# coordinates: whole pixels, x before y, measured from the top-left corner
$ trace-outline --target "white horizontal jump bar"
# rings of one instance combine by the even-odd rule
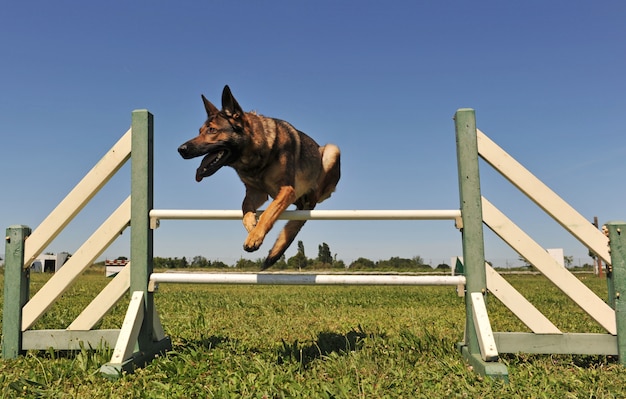
[[[461,217],[461,210],[289,210],[284,212],[280,215],[279,219],[294,220],[454,220]],[[204,219],[227,220],[237,220],[242,218],[243,214],[241,210],[176,210],[154,209],[150,211],[150,218],[153,220],[168,219],[182,219],[187,220]],[[258,211],[259,214],[264,211]]]
[[[447,285],[451,286],[464,285],[466,280],[464,276],[455,276],[445,275],[439,276],[427,275],[423,276],[409,275],[386,275],[308,274],[241,273],[152,273],[150,277],[151,287],[156,283],[189,283],[212,284],[260,284],[283,285],[416,285],[425,286],[434,285],[438,286]]]

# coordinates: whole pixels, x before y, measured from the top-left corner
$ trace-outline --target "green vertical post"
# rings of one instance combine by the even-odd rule
[[[473,325],[468,327],[467,343],[470,353],[479,353],[479,345],[474,332],[471,310],[471,301],[467,296],[472,292],[486,292],[486,281],[484,261],[483,227],[482,216],[482,206],[479,175],[475,113],[473,109],[459,109],[455,116],[458,172],[459,179],[460,206],[462,214],[462,222],[463,260],[466,278],[466,285],[467,321]]]
[[[16,358],[22,352],[22,333],[21,329],[22,321],[22,309],[28,300],[29,296],[29,288],[30,268],[24,268],[24,258],[25,240],[32,233],[29,227],[21,225],[14,225],[6,229],[4,285],[4,297],[2,327],[2,355],[4,359]]]
[[[616,304],[615,301],[615,291],[614,276],[611,264],[607,264],[606,276],[607,292],[607,302],[610,307],[614,309]]]
[[[615,310],[616,302],[615,280],[615,276],[613,272],[613,265],[606,263],[606,275],[607,293],[608,299],[607,297],[607,302],[610,307]],[[604,225],[608,232],[608,224]],[[613,256],[611,253],[611,257],[613,260]],[[616,223],[615,221],[610,223]]]
[[[487,295],[484,247],[482,205],[479,171],[475,111],[471,109],[458,109],[455,116],[458,176],[459,182],[460,207],[462,214],[462,228],[463,260],[466,282],[465,302],[466,306],[466,338],[462,350],[466,358],[478,373],[508,380],[508,373],[504,365],[496,362],[486,362],[482,360],[473,315],[471,293],[480,292]]]
[[[153,270],[153,232],[150,226],[149,214],[153,207],[153,146],[154,141],[153,126],[153,115],[146,110],[135,110],[132,114],[131,171],[131,242],[130,255],[131,259],[130,284],[131,295],[137,291],[143,292],[144,310],[141,320],[135,319],[134,322],[141,322],[133,354],[130,359],[126,359],[121,363],[108,363],[102,366],[100,370],[105,377],[114,379],[119,377],[123,371],[132,372],[137,367],[142,367],[150,361],[157,355],[172,349],[170,337],[162,337],[162,332],[155,334],[154,321],[155,310],[154,306],[153,293],[148,291],[148,283]]]
[[[132,191],[131,198],[131,277],[130,292],[143,291],[145,301],[144,318],[138,339],[139,350],[144,351],[151,347],[153,334],[153,293],[148,291],[148,282],[153,270],[153,232],[150,228],[149,213],[153,208],[153,115],[146,110],[134,110],[132,115],[131,180]]]
[[[612,265],[611,263],[612,272],[610,282],[613,294],[612,302],[614,303],[616,322],[618,353],[619,360],[622,365],[626,365],[626,222],[622,221],[613,221],[605,224],[609,233],[609,242]]]

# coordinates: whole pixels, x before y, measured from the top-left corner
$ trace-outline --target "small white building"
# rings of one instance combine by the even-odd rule
[[[33,262],[30,267],[31,272],[48,272],[53,273],[58,271],[67,261],[71,256],[68,252],[61,252],[55,255],[53,254],[40,254]]]
[[[564,255],[564,251],[563,248],[552,248],[550,249],[546,249],[547,251],[550,255],[561,267],[565,267]]]
[[[108,260],[105,260],[105,276],[108,277],[112,277],[119,273],[126,265],[129,261],[125,259],[123,261],[122,259],[110,260],[106,259]]]

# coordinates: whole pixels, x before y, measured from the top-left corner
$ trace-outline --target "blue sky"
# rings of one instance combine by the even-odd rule
[[[148,108],[155,116],[155,207],[177,209],[239,209],[245,189],[232,170],[225,168],[199,184],[193,179],[199,160],[182,160],[175,149],[195,134],[205,118],[200,93],[219,105],[222,87],[227,83],[243,108],[289,121],[321,143],[333,142],[342,149],[342,179],[334,196],[317,209],[455,209],[459,207],[453,116],[457,108],[475,108],[479,127],[590,220],[598,215],[600,222],[626,218],[623,156],[626,151],[624,132],[626,49],[626,4],[622,1],[401,1],[389,2],[320,0],[313,2],[134,1],[130,2],[26,1],[6,4],[0,14],[0,157],[4,165],[0,225],[25,224],[35,228],[128,128],[132,109]],[[461,252],[460,235],[451,222],[309,221],[299,235],[310,258],[322,242],[347,263],[361,256],[375,260],[419,256],[436,265]],[[261,250],[250,255],[241,249],[246,233],[240,222],[164,221],[155,233],[155,255],[164,257],[203,256],[233,264],[240,257],[264,258],[277,232],[271,232]],[[561,247],[578,261],[587,262],[587,250],[568,236],[504,180],[481,164],[483,194],[546,248]],[[129,193],[129,167],[125,167],[47,250],[73,252]],[[515,253],[486,231],[486,257],[498,265],[517,260]],[[123,234],[101,257],[128,256],[128,234]]]

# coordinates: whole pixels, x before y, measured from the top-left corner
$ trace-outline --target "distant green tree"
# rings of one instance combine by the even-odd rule
[[[533,267],[529,261],[525,258],[521,256],[517,259],[523,263],[523,267],[527,267],[531,268]]]
[[[191,267],[198,268],[207,268],[211,266],[211,262],[206,258],[203,256],[194,256],[191,262]]]
[[[417,255],[413,257],[412,260],[415,264],[417,266],[421,266],[426,265],[426,264],[421,256]]]
[[[158,257],[154,257],[153,260],[153,267],[156,268],[166,268],[166,263],[164,258]]]
[[[180,259],[177,257],[173,257],[175,258],[166,258],[165,261],[165,267],[168,268],[186,268],[188,267],[188,263],[186,259],[186,257],[184,257]]]
[[[329,265],[333,263],[333,260],[331,252],[329,247],[327,243],[324,242],[318,246],[318,255],[317,259],[320,263],[325,264],[329,264]]]
[[[249,259],[241,258],[235,263],[235,268],[240,269],[254,269],[258,268],[258,262],[253,261]]]
[[[371,260],[366,258],[360,257],[351,263],[349,266],[350,269],[372,269],[376,267],[376,263]]]
[[[333,260],[332,267],[338,269],[346,269],[346,266],[343,260],[337,260],[335,256],[335,259]]]
[[[288,268],[288,266],[286,258],[284,254],[283,254],[278,261],[274,264],[273,268],[277,269],[278,270],[283,270]]]
[[[290,268],[299,269],[305,268],[308,264],[308,260],[306,257],[304,250],[304,246],[302,241],[298,241],[297,245],[298,249],[296,255],[288,259],[288,265]]]
[[[218,261],[212,261],[211,263],[211,267],[214,268],[229,268],[230,266],[221,261],[217,260]]]
[[[564,261],[565,267],[570,268],[572,265],[574,260],[573,256],[564,256]]]
[[[405,258],[396,257],[392,257],[387,260],[382,260],[377,263],[377,267],[385,269],[407,269],[414,268],[419,265],[411,259]]]

